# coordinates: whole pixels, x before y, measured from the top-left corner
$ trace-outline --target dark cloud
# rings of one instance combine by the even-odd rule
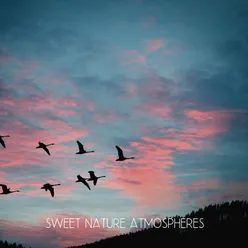
[[[86,30],[91,28],[86,24],[84,14],[85,8],[83,2],[76,2],[72,5],[62,1],[48,1],[46,0],[41,3],[27,0],[21,2],[15,1],[1,1],[0,18],[0,45],[3,47],[8,46],[10,50],[15,53],[17,52],[19,57],[30,59],[39,58],[39,61],[49,63],[60,60],[53,67],[70,73],[77,72],[86,72],[89,64],[93,61],[109,52],[109,45],[102,40],[91,36]],[[69,54],[69,58],[63,59]],[[81,28],[84,24],[84,29]]]
[[[239,85],[239,80],[234,74],[226,72],[208,73],[208,75],[200,71],[196,71],[190,72],[189,70],[188,75],[188,79],[185,84],[188,86],[188,90],[183,92],[182,99],[186,102],[197,102],[199,109],[207,108],[212,109],[220,108],[237,109],[248,109],[247,92],[244,91],[244,87],[247,87],[245,82],[243,81],[241,85]]]

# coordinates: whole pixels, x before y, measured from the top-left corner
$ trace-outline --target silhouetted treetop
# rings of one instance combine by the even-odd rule
[[[13,244],[6,242],[8,241],[0,241],[0,248],[25,248],[22,244],[18,244],[18,245],[15,243],[11,243]]]

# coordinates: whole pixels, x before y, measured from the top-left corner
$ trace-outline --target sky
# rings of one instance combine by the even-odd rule
[[[46,229],[46,218],[124,218],[128,220],[139,217],[182,215],[209,204],[220,203],[224,201],[248,198],[248,117],[248,33],[247,29],[248,15],[248,2],[240,0],[101,0],[67,0],[0,0],[0,135],[11,135],[5,139],[6,149],[0,147],[0,183],[6,184],[13,190],[18,189],[22,192],[1,196],[0,238],[38,248],[44,247],[55,248],[79,245],[122,233],[129,230],[104,228],[84,228],[70,229],[58,228]],[[87,178],[89,170],[93,170],[97,176],[105,175],[91,191],[81,184],[75,183],[77,174]],[[45,191],[40,189],[44,183],[60,183],[53,198]],[[119,145],[127,156],[133,156],[137,159],[116,162],[117,153],[114,145]],[[51,156],[36,148],[38,141],[56,144],[50,147]],[[91,154],[77,155],[77,140],[81,141],[87,150],[95,150]]]

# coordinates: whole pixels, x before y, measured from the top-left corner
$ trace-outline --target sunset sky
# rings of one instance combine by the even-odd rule
[[[20,189],[20,193],[1,195],[0,228],[0,239],[19,243],[36,248],[57,248],[87,243],[118,234],[124,230],[102,229],[86,229],[82,226],[78,229],[46,229],[46,218],[78,217],[82,219],[93,217],[102,218],[123,217],[129,220],[134,217],[167,216],[177,214],[184,214],[210,203],[219,203],[227,200],[248,199],[248,62],[248,2],[243,0],[90,0],[0,0],[0,135],[11,135],[5,140],[7,148],[0,147],[0,184],[6,184],[13,190]],[[95,171],[97,176],[106,175],[89,191],[83,184],[75,183],[77,174],[87,178],[89,169]],[[122,147],[126,156],[135,156],[135,160],[115,162],[117,154],[115,145]],[[55,190],[55,198],[40,188],[44,183],[61,183]],[[38,141],[56,144],[50,147],[51,156],[36,148]],[[78,150],[76,140],[80,140],[87,150],[96,150],[93,154],[75,155]]]

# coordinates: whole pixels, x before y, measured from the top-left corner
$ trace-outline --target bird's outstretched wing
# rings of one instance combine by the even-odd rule
[[[118,152],[118,154],[119,158],[123,158],[124,157],[122,149],[118,146],[115,146]]]
[[[50,153],[47,147],[42,148],[45,150],[48,155],[50,155]]]
[[[54,188],[51,187],[47,189],[50,191],[52,197],[54,197]]]
[[[6,148],[6,146],[4,141],[1,137],[0,140],[0,142],[3,147]]]
[[[3,192],[7,191],[8,187],[7,189],[7,185],[1,184],[0,185],[2,188]]]
[[[84,184],[89,190],[91,190],[89,185],[85,180],[81,182]]]
[[[82,143],[77,140],[77,142],[79,149],[80,152],[85,152],[84,145],[83,147]]]

